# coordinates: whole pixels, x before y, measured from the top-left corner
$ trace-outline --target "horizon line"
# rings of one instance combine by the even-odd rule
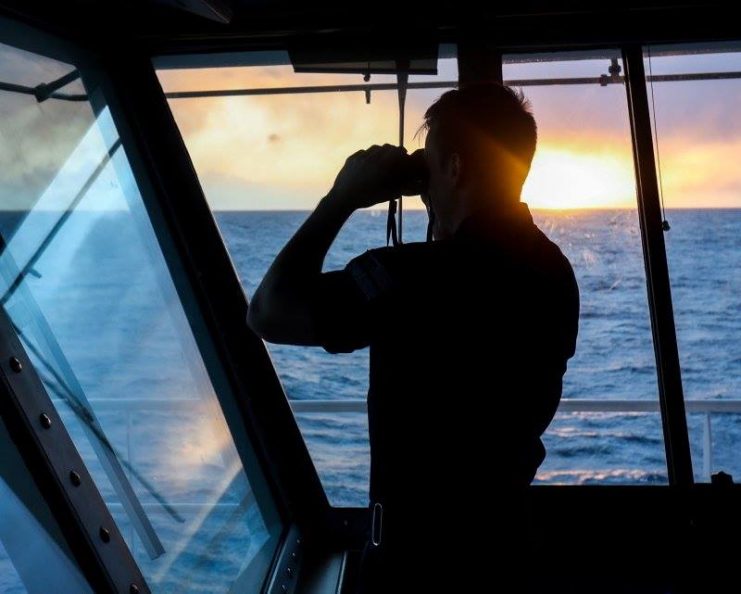
[[[564,211],[584,211],[633,210],[638,211],[637,206],[598,206],[592,207],[588,206],[576,207],[532,207],[528,205],[529,209],[533,211],[566,212]],[[313,211],[315,207],[303,208],[287,208],[278,207],[274,208],[211,208],[211,212],[309,212]],[[683,206],[665,207],[664,211],[699,210],[741,210],[741,205],[736,206],[715,205],[711,206]],[[387,208],[367,208],[363,209],[359,209],[353,212],[382,213],[387,213]],[[407,208],[403,212],[427,212],[422,208]]]
[[[527,205],[531,211],[565,212],[582,211],[591,211],[638,210],[637,206],[591,206],[569,207],[551,207],[533,206]],[[295,207],[287,208],[283,207],[267,208],[215,208],[209,205],[211,212],[311,212],[317,207]],[[741,204],[736,206],[717,205],[703,206],[678,206],[666,207],[662,210],[668,211],[701,210],[741,210]],[[0,213],[62,212],[67,212],[67,209],[45,209],[0,208]],[[125,209],[75,208],[76,212],[129,212]],[[357,210],[353,212],[365,212],[370,214],[387,212],[386,208],[369,207]],[[403,212],[427,212],[421,208],[405,208]]]

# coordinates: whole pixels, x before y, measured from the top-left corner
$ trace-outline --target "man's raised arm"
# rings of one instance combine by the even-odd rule
[[[317,207],[277,256],[251,299],[248,310],[247,323],[262,338],[271,342],[304,345],[317,345],[321,343],[314,300],[321,278],[324,259],[332,243],[345,222],[355,210],[391,200],[399,195],[399,180],[405,149],[385,144],[360,151],[349,157],[339,173],[329,194],[320,201]]]

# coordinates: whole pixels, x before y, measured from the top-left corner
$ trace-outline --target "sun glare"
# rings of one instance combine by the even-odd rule
[[[635,207],[635,189],[632,162],[620,156],[612,154],[584,154],[572,150],[545,146],[540,148],[536,154],[529,176],[523,189],[523,200],[534,208],[557,209]]]

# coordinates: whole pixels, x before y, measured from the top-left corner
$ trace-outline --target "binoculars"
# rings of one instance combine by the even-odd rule
[[[429,171],[426,164],[423,149],[419,149],[406,156],[402,164],[401,183],[401,195],[414,196],[426,193],[429,181]]]

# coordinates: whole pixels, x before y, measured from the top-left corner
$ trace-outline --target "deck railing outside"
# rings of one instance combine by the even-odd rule
[[[687,414],[703,414],[703,428],[702,449],[703,453],[702,474],[703,480],[709,481],[713,467],[712,428],[712,416],[719,414],[741,414],[741,398],[732,400],[685,400]],[[558,413],[660,413],[659,400],[597,400],[566,398],[561,400]],[[144,410],[176,410],[182,407],[190,409],[204,403],[190,399],[146,399],[130,398],[128,399],[91,399],[91,404],[97,412],[109,410],[138,412]],[[291,400],[290,404],[294,413],[307,414],[367,413],[366,401],[359,399],[347,399],[345,400]]]
[[[712,431],[712,414],[741,414],[741,400],[687,400],[685,403],[687,414],[703,414],[703,438],[702,442],[703,454],[703,479],[709,481],[713,466]],[[594,400],[566,398],[561,400],[558,412],[563,413],[590,412],[595,413],[613,412],[622,413],[660,413],[659,400]],[[290,401],[294,413],[366,413],[366,401],[357,400],[328,400]]]

